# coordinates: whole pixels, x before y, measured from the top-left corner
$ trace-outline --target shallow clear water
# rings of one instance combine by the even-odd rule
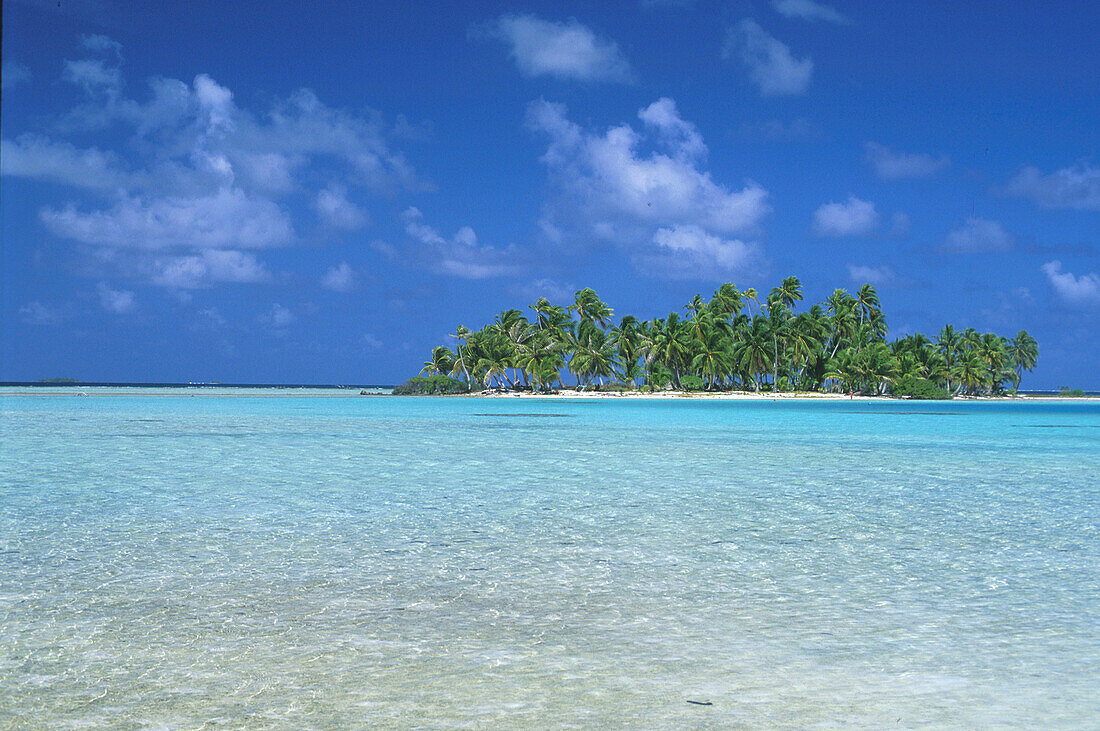
[[[684,727],[777,726],[1090,726],[1100,717],[1100,485],[1099,404],[625,401],[554,402],[504,399],[355,398],[160,395],[40,396],[16,389],[0,394],[0,725],[192,727],[208,723],[233,726]]]

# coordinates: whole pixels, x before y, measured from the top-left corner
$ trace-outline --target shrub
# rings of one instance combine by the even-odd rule
[[[435,375],[427,377],[414,377],[394,388],[393,395],[434,395],[466,393],[470,390],[468,384],[463,381],[440,375]]]
[[[1067,386],[1061,386],[1058,391],[1058,395],[1064,397],[1083,397],[1087,395],[1084,390],[1079,388],[1074,388],[1072,389]]]
[[[705,390],[706,385],[702,378],[694,375],[686,375],[681,380],[681,386],[686,391],[701,391]]]
[[[951,394],[945,389],[926,379],[907,375],[898,379],[890,388],[892,394],[896,397],[905,397],[913,399],[930,399],[943,400],[952,398]]]

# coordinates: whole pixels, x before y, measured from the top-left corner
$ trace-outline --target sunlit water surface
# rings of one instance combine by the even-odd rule
[[[0,727],[267,726],[640,727],[823,726],[1095,727],[1100,716],[1100,404],[702,402],[697,400],[574,402],[515,400],[235,395],[205,390],[156,395],[98,389],[88,398],[14,389],[0,395]]]

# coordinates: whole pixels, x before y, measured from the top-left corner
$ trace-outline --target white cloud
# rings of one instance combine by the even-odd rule
[[[130,291],[113,289],[105,283],[102,282],[97,285],[97,290],[100,300],[101,306],[108,312],[121,315],[133,312],[136,308],[136,302],[134,293]]]
[[[32,323],[42,325],[52,325],[60,323],[65,317],[65,312],[59,307],[43,304],[36,300],[27,303],[19,308],[18,313],[25,320]]]
[[[856,198],[854,195],[850,195],[845,203],[830,202],[819,207],[813,214],[813,230],[816,235],[822,237],[841,237],[868,236],[874,233],[878,227],[879,219],[874,203]]]
[[[850,280],[854,283],[858,284],[869,283],[876,287],[883,287],[894,283],[896,279],[896,274],[891,267],[884,265],[876,267],[848,264],[847,268]]]
[[[757,268],[762,260],[761,248],[755,243],[734,239],[725,239],[707,232],[698,226],[685,225],[658,229],[652,238],[657,250],[653,252],[642,253],[638,257],[643,268],[669,278],[721,278],[734,273],[744,274]]]
[[[1061,262],[1054,260],[1043,264],[1040,269],[1046,276],[1050,284],[1060,299],[1067,304],[1080,307],[1091,306],[1100,306],[1100,276],[1095,273],[1082,274],[1079,278],[1068,272],[1063,272]]]
[[[208,125],[208,131],[220,130],[231,131],[233,127],[233,119],[237,114],[236,108],[232,101],[232,92],[227,88],[220,85],[206,74],[199,74],[194,81],[194,94]]]
[[[750,79],[764,95],[791,95],[805,92],[811,81],[813,62],[809,57],[799,59],[794,57],[789,47],[769,34],[757,23],[750,19],[744,19],[730,30],[723,56],[728,58],[736,54],[748,69]]]
[[[795,18],[808,21],[824,21],[839,24],[847,24],[851,21],[845,16],[832,7],[812,0],[772,0],[771,5],[775,11],[788,18]]]
[[[131,183],[130,176],[121,171],[119,161],[115,153],[101,151],[95,148],[79,149],[69,143],[55,142],[36,134],[24,134],[14,140],[0,139],[0,165],[3,175],[22,177],[95,190],[114,191]]]
[[[29,82],[31,78],[31,74],[29,69],[25,64],[9,61],[4,61],[0,67],[0,90],[7,91],[11,90],[21,84]]]
[[[288,217],[273,201],[248,196],[241,189],[225,187],[212,194],[196,197],[124,198],[109,209],[81,213],[72,203],[60,209],[44,208],[39,216],[53,235],[100,247],[154,250],[173,248],[236,248],[259,249],[289,244],[295,234]]]
[[[574,19],[564,22],[547,21],[532,15],[504,15],[486,28],[473,28],[473,35],[485,34],[503,41],[511,46],[511,54],[521,72],[532,77],[543,75],[564,79],[630,83],[634,77],[632,69],[615,42],[600,38],[590,29]]]
[[[120,68],[107,66],[104,61],[97,59],[82,59],[74,61],[66,61],[63,70],[62,78],[68,82],[81,87],[90,95],[106,94],[110,96],[116,95],[120,91],[122,83]]]
[[[411,206],[402,213],[406,233],[424,247],[430,264],[437,273],[468,279],[483,279],[517,274],[522,269],[514,262],[515,252],[512,247],[502,250],[478,243],[476,235],[472,228],[464,226],[449,240],[440,235],[437,230],[423,222],[423,215],[419,209]]]
[[[338,184],[334,184],[318,192],[314,200],[315,209],[324,221],[335,228],[350,230],[360,228],[366,224],[368,219],[365,213],[357,206],[348,200],[346,187]]]
[[[383,346],[383,342],[369,332],[364,334],[363,341],[366,348],[370,350],[377,350]]]
[[[297,320],[294,314],[287,308],[278,303],[274,303],[271,310],[267,313],[259,318],[262,323],[272,325],[276,328],[285,328]]]
[[[986,253],[1007,251],[1012,248],[1015,239],[1003,227],[999,222],[972,217],[966,219],[964,225],[950,232],[945,239],[945,250],[956,253]]]
[[[1041,206],[1048,208],[1063,208],[1083,210],[1100,210],[1100,168],[1095,168],[1087,163],[1083,162],[1074,166],[1061,169],[1045,175],[1035,167],[1026,168],[1010,181],[1005,191],[1008,195],[1027,198]]]
[[[341,262],[338,266],[328,268],[321,280],[321,284],[324,288],[339,292],[346,292],[351,290],[355,285],[355,274],[351,267],[345,262]]]
[[[112,53],[120,57],[122,47],[120,43],[105,35],[94,34],[92,35],[83,35],[81,39],[81,45],[86,49],[94,52],[107,53]]]
[[[755,234],[770,209],[767,191],[751,181],[738,191],[716,183],[708,172],[700,168],[708,150],[695,126],[681,117],[673,100],[664,98],[640,110],[641,132],[625,123],[602,133],[585,129],[567,119],[565,106],[542,101],[529,105],[528,125],[551,139],[543,160],[560,195],[548,204],[547,213],[540,225],[548,242],[556,245],[571,242],[607,241],[623,249],[638,268],[652,272],[655,263],[676,259],[680,268],[665,269],[666,276],[684,276],[691,263],[722,252],[706,242],[721,241],[732,234]],[[675,258],[669,244],[685,240],[689,231],[701,231],[699,249],[683,248]],[[641,149],[656,148],[644,154]]]
[[[682,138],[680,147],[673,146],[672,155],[656,152],[644,156],[638,149],[645,139],[629,125],[615,126],[602,135],[584,130],[567,119],[564,106],[541,101],[530,105],[528,116],[530,127],[549,135],[551,142],[543,160],[569,200],[570,205],[588,221],[593,230],[606,232],[637,227],[650,228],[643,235],[649,239],[655,226],[691,223],[722,234],[753,230],[770,210],[766,191],[754,182],[739,191],[732,191],[714,182],[709,173],[699,169],[695,157],[703,142],[693,137]],[[664,131],[677,126],[669,119],[664,129],[657,127],[657,140],[669,143],[673,139]],[[670,102],[663,111],[675,115],[675,107]],[[639,113],[652,116],[652,105]]]
[[[270,280],[270,274],[263,265],[250,253],[232,250],[208,249],[196,255],[159,258],[153,261],[152,284],[180,289],[206,288],[216,283],[256,283]]]
[[[377,112],[350,113],[324,105],[313,92],[304,89],[255,112],[239,107],[232,91],[206,74],[198,74],[191,83],[166,78],[149,79],[149,96],[140,100],[124,96],[118,44],[106,37],[86,36],[82,45],[91,52],[119,56],[109,64],[101,56],[66,62],[63,77],[88,91],[86,99],[52,125],[54,138],[32,133],[0,141],[0,174],[38,180],[93,192],[98,198],[69,199],[70,190],[58,189],[54,202],[37,211],[48,233],[82,244],[78,255],[95,257],[100,265],[119,267],[118,275],[145,274],[153,284],[191,288],[224,281],[263,281],[271,279],[263,265],[250,254],[247,262],[238,251],[294,245],[299,222],[311,209],[295,204],[305,199],[328,224],[349,230],[367,224],[368,218],[356,203],[368,193],[426,189],[402,154],[391,146],[392,128]],[[78,147],[71,140],[97,138],[99,147]]]
[[[909,153],[895,152],[880,144],[870,141],[865,143],[865,158],[882,178],[892,180],[907,178],[921,178],[930,177],[950,166],[950,159],[945,155],[936,157],[923,153]]]
[[[638,116],[646,126],[656,131],[659,139],[673,157],[688,160],[706,157],[708,150],[701,136],[694,125],[680,117],[675,103],[671,98],[664,97],[639,111]]]

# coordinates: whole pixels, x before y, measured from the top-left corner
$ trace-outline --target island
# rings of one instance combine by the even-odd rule
[[[529,306],[531,318],[518,309],[506,309],[476,332],[459,325],[453,335],[455,349],[440,344],[432,350],[419,375],[394,389],[396,394],[454,394],[478,391],[543,393],[570,388],[575,392],[682,392],[778,394],[839,394],[927,399],[1015,395],[1024,373],[1034,369],[1039,353],[1037,341],[1022,329],[1013,338],[945,325],[934,338],[916,332],[891,340],[878,295],[872,284],[864,284],[853,293],[837,288],[824,300],[798,312],[804,289],[798,277],[788,276],[765,295],[724,282],[708,300],[697,293],[679,312],[644,320],[628,314],[613,323],[614,310],[589,287],[576,292],[570,305],[555,305],[543,296]],[[566,386],[564,373],[571,374],[576,385]]]

